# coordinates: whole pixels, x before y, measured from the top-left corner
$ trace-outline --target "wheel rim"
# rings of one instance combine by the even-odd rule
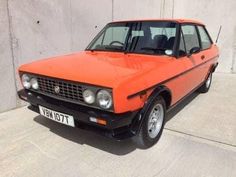
[[[206,87],[209,88],[211,83],[211,80],[212,78],[210,73],[209,75],[206,82]]]
[[[150,138],[154,138],[158,135],[161,130],[164,118],[164,110],[163,106],[159,103],[155,105],[150,113],[148,121],[148,133]]]

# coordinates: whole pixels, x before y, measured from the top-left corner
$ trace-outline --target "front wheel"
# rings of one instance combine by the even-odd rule
[[[161,136],[163,130],[166,112],[166,105],[164,99],[160,96],[158,96],[150,105],[146,111],[145,111],[143,119],[143,124],[142,122],[141,128],[138,134],[135,138],[136,143],[142,148],[148,148],[152,146],[158,141]]]
[[[201,93],[205,93],[209,91],[211,85],[212,79],[212,72],[210,72],[206,80],[202,86],[200,87],[198,91]]]

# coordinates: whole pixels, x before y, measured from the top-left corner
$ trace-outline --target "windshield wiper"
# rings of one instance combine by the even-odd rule
[[[104,49],[85,49],[88,51],[94,52],[95,51],[107,51]]]
[[[89,50],[93,52],[94,51],[119,51],[123,52],[126,50],[124,50],[122,46],[122,48],[117,46],[116,47],[110,46],[105,46],[101,47],[92,49],[87,49],[85,50]]]

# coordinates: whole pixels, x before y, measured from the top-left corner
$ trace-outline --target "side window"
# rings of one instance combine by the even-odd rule
[[[136,37],[140,36],[144,36],[144,31],[142,30],[132,30],[131,38],[132,40],[132,38],[138,36]]]
[[[186,47],[186,50],[189,55],[190,50],[194,47],[198,47],[200,48],[200,47],[197,31],[194,25],[184,25],[181,27],[182,29],[183,34]]]
[[[211,44],[212,44],[210,39],[205,29],[203,29],[205,28],[201,26],[197,26],[197,27],[199,31],[201,42],[202,48],[203,50],[206,49],[210,48]]]
[[[153,39],[156,35],[163,35],[167,36],[168,39],[172,37],[175,37],[176,33],[176,28],[171,28],[165,27],[167,28],[163,27],[150,27],[151,32],[152,36]]]
[[[183,37],[182,32],[181,31],[180,40],[179,47],[179,52],[178,50],[179,53],[180,58],[181,57],[186,55],[186,51]]]

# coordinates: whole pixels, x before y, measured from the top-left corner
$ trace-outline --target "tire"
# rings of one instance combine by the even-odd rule
[[[135,141],[138,146],[143,149],[149,148],[150,147],[157,143],[160,138],[163,131],[164,123],[165,123],[166,109],[166,104],[164,100],[161,96],[158,96],[151,102],[144,114],[143,120],[140,131],[138,133],[135,138]],[[158,112],[159,110],[159,114],[157,114]]]
[[[212,72],[210,72],[206,80],[202,86],[200,87],[198,91],[201,93],[205,93],[209,91],[211,85],[212,79]]]

